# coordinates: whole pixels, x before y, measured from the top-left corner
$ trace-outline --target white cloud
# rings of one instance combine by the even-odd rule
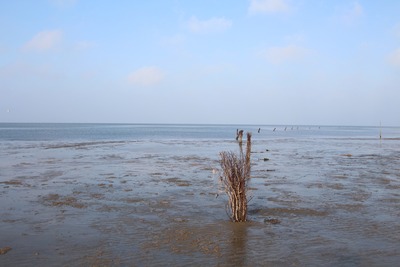
[[[86,41],[78,41],[80,42],[76,42],[74,46],[74,49],[79,51],[89,49],[89,48],[93,47],[94,44],[90,42]]]
[[[391,53],[388,57],[388,59],[389,63],[395,66],[399,66],[400,68],[400,48],[397,48],[396,50]]]
[[[400,23],[399,23],[395,25],[392,31],[393,31],[394,36],[400,38]]]
[[[148,86],[155,85],[161,82],[164,77],[165,76],[163,71],[156,67],[143,67],[134,71],[130,74],[128,76],[128,80],[130,84],[137,85]]]
[[[62,31],[58,30],[55,30],[51,31],[44,31],[40,32],[37,34],[23,46],[23,50],[28,51],[45,51],[50,50],[55,48],[61,43],[62,37]]]
[[[249,14],[253,15],[259,13],[267,13],[265,14],[272,13],[277,13],[281,12],[285,13],[289,11],[290,7],[289,6],[285,0],[250,0],[250,5],[248,10]]]
[[[270,47],[265,50],[262,54],[262,56],[268,60],[270,62],[274,64],[278,64],[283,63],[289,61],[298,60],[302,59],[307,56],[310,52],[308,49],[294,45],[287,45],[289,46],[277,47]]]
[[[232,21],[224,18],[213,18],[206,20],[199,20],[197,17],[193,16],[187,21],[186,25],[188,29],[192,32],[197,33],[203,33],[220,32],[225,30],[231,27],[232,25]]]
[[[363,7],[357,2],[355,2],[351,13],[353,14],[351,15],[358,17],[362,15],[364,11],[363,12]]]
[[[286,42],[291,43],[301,43],[305,41],[306,39],[304,34],[298,33],[297,34],[293,34],[284,36]]]
[[[176,34],[176,35],[171,36],[163,39],[162,42],[163,44],[171,46],[179,46],[184,44],[185,43],[185,39],[184,35],[180,34]]]
[[[352,24],[358,20],[364,13],[364,10],[362,6],[358,2],[354,2],[352,5],[346,8],[340,12],[339,19],[342,22],[348,24]]]

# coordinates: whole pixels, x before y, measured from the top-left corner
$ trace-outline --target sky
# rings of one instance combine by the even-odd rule
[[[0,17],[0,122],[150,123],[246,124],[275,125],[331,125],[400,126],[400,1],[394,0],[334,0],[150,0],[146,1],[126,0],[113,1],[93,0],[1,0]]]

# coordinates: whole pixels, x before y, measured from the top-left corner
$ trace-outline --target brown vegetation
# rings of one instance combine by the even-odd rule
[[[1,255],[5,254],[13,248],[10,247],[3,247],[5,248],[0,248],[0,255]]]
[[[227,209],[230,217],[233,222],[244,222],[247,218],[247,204],[248,200],[246,195],[248,187],[248,180],[250,177],[250,171],[251,167],[250,163],[251,147],[251,133],[247,133],[247,139],[246,154],[243,153],[242,142],[239,141],[240,153],[238,155],[233,152],[227,152],[225,151],[220,153],[222,170],[223,172],[220,178],[223,184],[226,193],[227,193],[229,200]]]

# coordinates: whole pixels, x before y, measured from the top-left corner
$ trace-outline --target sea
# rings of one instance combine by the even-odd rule
[[[209,125],[187,124],[107,124],[85,123],[0,123],[0,253],[0,266],[278,266],[396,266],[400,260],[400,127],[301,125]],[[234,223],[230,221],[227,195],[221,181],[220,152],[225,151],[240,152],[236,135],[238,130],[251,133],[251,177],[247,186],[248,208],[248,222]]]
[[[398,138],[400,135],[400,127],[390,127],[342,126],[330,126],[302,125],[298,126],[272,125],[208,125],[186,124],[107,124],[85,123],[0,123],[0,141],[53,141],[58,142],[85,141],[102,141],[109,140],[128,141],[187,140],[229,140],[236,137],[236,130],[238,129],[257,134],[257,139],[282,138],[364,138],[376,139],[381,137],[386,138]]]

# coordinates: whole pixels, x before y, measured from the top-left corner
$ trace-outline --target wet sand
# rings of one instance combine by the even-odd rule
[[[218,184],[218,152],[224,150],[235,150],[237,145],[232,141],[110,142],[55,143],[25,143],[16,147],[4,143],[1,154],[0,185],[0,250],[0,266],[237,266],[396,266],[400,261],[400,140],[311,140],[280,139],[272,141],[253,141],[252,174],[249,191],[249,221],[245,223],[230,223],[225,208],[227,199]]]

